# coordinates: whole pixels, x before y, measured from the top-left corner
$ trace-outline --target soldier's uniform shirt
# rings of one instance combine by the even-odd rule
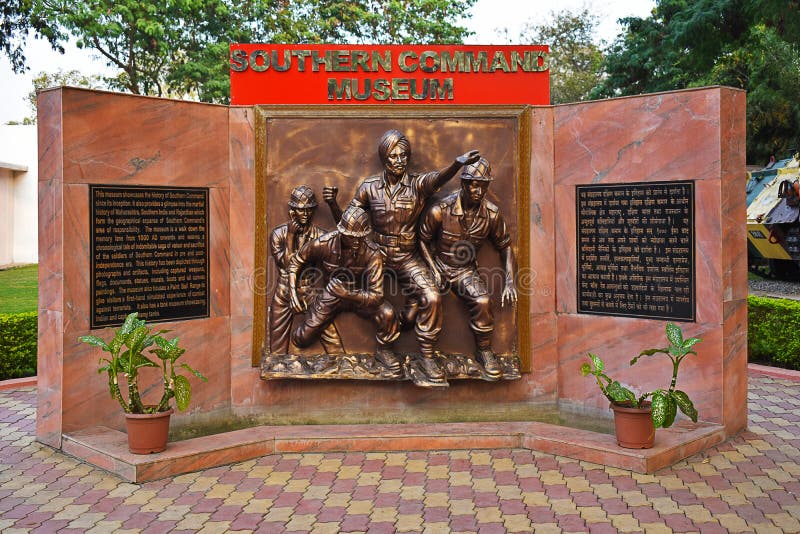
[[[437,185],[440,173],[436,171],[420,174],[406,173],[393,188],[386,179],[385,173],[368,178],[359,187],[350,205],[359,206],[370,214],[374,239],[383,254],[385,270],[393,272],[401,284],[410,289],[412,298],[408,303],[417,309],[415,317],[415,331],[422,355],[431,356],[442,326],[441,300],[432,278],[428,267],[419,255],[417,248],[417,227],[428,198],[438,190]]]
[[[290,259],[287,271],[297,273],[305,266],[312,265],[321,270],[326,283],[333,279],[341,280],[347,289],[358,293],[359,297],[357,302],[341,299],[330,292],[327,286],[311,300],[306,320],[293,333],[292,338],[297,344],[306,345],[342,311],[351,311],[374,320],[377,326],[376,337],[380,345],[388,345],[394,342],[399,335],[399,328],[392,306],[384,300],[383,285],[383,260],[380,250],[376,244],[367,239],[356,256],[342,252],[341,237],[338,231],[333,231],[308,242]]]
[[[459,190],[432,205],[424,216],[419,229],[420,240],[434,244],[436,249],[434,259],[454,293],[466,303],[470,314],[470,327],[475,337],[479,350],[489,348],[493,326],[493,317],[488,289],[477,271],[477,255],[483,243],[488,240],[500,252],[511,245],[511,237],[500,211],[496,205],[484,198],[474,214],[464,212]]]
[[[440,267],[451,276],[456,276],[466,269],[475,269],[478,251],[487,239],[499,252],[511,245],[511,235],[497,205],[484,198],[470,221],[463,208],[461,200],[461,192],[457,191],[434,203],[425,214],[419,229],[420,238],[427,242],[435,243],[437,249],[435,258]],[[466,258],[464,251],[471,248],[475,253]]]
[[[285,223],[274,228],[270,236],[270,252],[278,270],[278,279],[270,307],[270,354],[286,354],[288,350],[291,326],[294,313],[291,308],[288,283],[288,266],[290,258],[306,243],[325,234],[326,230],[310,224],[304,232],[290,237],[289,224]],[[321,335],[321,343],[327,353],[343,352],[341,340],[335,325],[332,323]],[[298,280],[298,291],[301,298],[307,300],[312,280],[303,273]]]
[[[392,253],[389,261],[397,261],[399,253],[413,251],[416,244],[416,232],[419,219],[425,207],[427,198],[437,191],[436,187],[439,176],[439,172],[430,172],[422,174],[406,173],[393,188],[383,175],[372,176],[364,181],[358,189],[351,204],[359,207],[370,213],[375,240],[382,248]]]

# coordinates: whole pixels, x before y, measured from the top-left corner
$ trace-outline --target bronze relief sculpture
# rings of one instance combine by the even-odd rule
[[[338,187],[326,184],[322,193],[337,225],[335,230],[326,233],[310,224],[317,199],[309,186],[295,188],[290,201],[290,222],[274,229],[270,248],[279,274],[270,309],[270,344],[262,359],[262,378],[351,378],[389,380],[409,379],[421,387],[444,387],[452,378],[475,378],[490,380],[519,378],[519,359],[514,355],[495,355],[490,344],[494,325],[491,295],[479,272],[476,256],[483,242],[490,241],[501,257],[505,278],[500,305],[516,304],[515,268],[510,235],[498,207],[484,197],[492,178],[489,163],[476,149],[455,157],[451,164],[441,170],[418,173],[408,171],[412,147],[407,137],[397,130],[388,130],[379,140],[378,151],[383,171],[362,181],[344,212],[337,202]],[[443,296],[452,291],[468,309],[470,329],[477,345],[475,355],[445,354],[436,349],[443,323]],[[348,311],[369,320],[375,329],[376,349],[373,354],[347,353],[335,325],[336,317]],[[402,331],[413,329],[418,351],[398,354],[393,347]],[[295,327],[291,334],[292,345],[303,349],[318,339],[326,354],[298,355],[289,350],[289,332],[294,319]],[[461,170],[461,189],[442,198],[434,198],[438,191]],[[384,291],[399,286],[401,299]],[[293,204],[312,210],[307,218]]]

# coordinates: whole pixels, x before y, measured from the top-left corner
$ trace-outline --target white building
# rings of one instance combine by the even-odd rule
[[[1,125],[0,130],[0,267],[15,264],[38,263],[38,162],[36,125]]]

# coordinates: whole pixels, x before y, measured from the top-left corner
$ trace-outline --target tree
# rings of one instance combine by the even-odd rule
[[[773,154],[783,155],[789,148],[796,148],[800,132],[800,99],[797,92],[800,78],[800,0],[658,0],[651,16],[645,19],[629,18],[621,20],[626,29],[607,52],[605,63],[606,77],[592,92],[593,97],[625,95],[717,84],[729,85],[747,90],[747,161],[764,162]]]
[[[120,69],[122,76],[110,82],[110,86],[137,94],[196,98],[203,101],[227,103],[229,99],[229,42],[309,43],[348,42],[400,43],[407,42],[461,42],[470,32],[454,23],[465,16],[476,0],[218,0],[152,0],[146,3],[135,0],[101,0],[72,2],[68,0],[33,0],[35,15],[77,38],[79,47],[93,49],[102,55],[110,66]]]
[[[591,90],[601,81],[601,70],[603,57],[599,47],[594,41],[599,18],[586,8],[574,12],[567,10],[551,14],[552,21],[539,25],[529,22],[524,25],[520,33],[519,42],[535,44],[550,44],[549,64],[551,89],[551,102],[555,104],[573,102],[587,99]]]
[[[35,124],[37,115],[37,96],[39,92],[47,88],[65,85],[97,89],[103,87],[103,83],[101,77],[96,75],[87,76],[76,70],[64,71],[60,68],[57,72],[51,73],[44,71],[39,72],[33,79],[33,90],[26,96],[31,113],[30,117],[26,117],[23,121],[24,124]]]
[[[8,58],[15,73],[19,73],[25,70],[25,58],[23,50],[30,30],[32,30],[37,38],[42,37],[48,39],[53,47],[63,53],[63,48],[57,43],[57,34],[52,27],[40,18],[32,14],[32,2],[28,0],[4,0],[0,5],[0,49]]]

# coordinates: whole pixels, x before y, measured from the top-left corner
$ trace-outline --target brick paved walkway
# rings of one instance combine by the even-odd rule
[[[749,430],[732,440],[653,475],[642,475],[561,457],[520,450],[278,455],[140,485],[133,485],[34,442],[35,390],[31,388],[0,392],[0,530],[4,532],[215,532],[238,531],[279,532],[570,532],[800,532],[800,382],[750,375]]]

